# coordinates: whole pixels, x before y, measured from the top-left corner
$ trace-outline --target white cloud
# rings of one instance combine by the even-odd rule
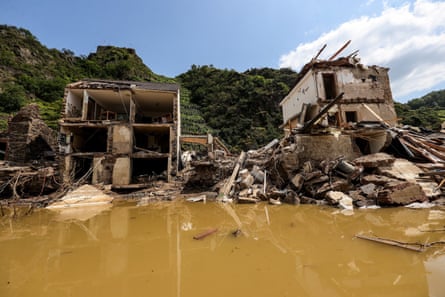
[[[445,2],[435,2],[427,0],[417,0],[413,3],[404,5],[400,7],[390,7],[386,5],[380,16],[370,17],[364,16],[344,23],[335,29],[322,35],[318,39],[311,42],[299,44],[296,49],[280,57],[280,67],[290,67],[299,71],[303,65],[311,59],[324,44],[328,45],[320,58],[328,58],[348,40],[352,40],[351,45],[341,54],[348,54],[355,50],[360,50],[360,56],[364,64],[384,66],[391,68],[390,75],[393,94],[396,99],[417,91],[427,90],[437,85],[445,82],[445,17]]]

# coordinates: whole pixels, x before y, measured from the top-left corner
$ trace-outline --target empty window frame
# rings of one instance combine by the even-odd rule
[[[335,74],[333,73],[323,73],[322,75],[323,83],[325,94],[325,99],[328,100],[335,99],[337,95],[336,85]]]
[[[355,111],[345,111],[345,119],[347,123],[356,123],[357,121],[357,112]]]

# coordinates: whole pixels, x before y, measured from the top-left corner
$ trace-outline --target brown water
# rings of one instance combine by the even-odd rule
[[[421,253],[359,239],[353,236],[360,233],[411,242],[430,242],[445,239],[445,232],[420,232],[427,230],[445,228],[445,209],[414,210],[405,208],[368,210],[356,210],[352,216],[344,215],[329,207],[310,206],[233,205],[206,203],[169,202],[142,206],[131,204],[115,206],[83,221],[68,218],[73,214],[62,214],[47,210],[40,210],[24,217],[13,219],[7,216],[0,217],[0,296],[184,296],[257,296],[445,296],[445,246],[432,247]],[[201,240],[194,240],[193,236],[216,227],[218,231]],[[239,227],[242,231],[237,238],[231,234]]]

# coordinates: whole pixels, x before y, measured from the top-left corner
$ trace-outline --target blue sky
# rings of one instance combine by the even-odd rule
[[[72,50],[78,55],[86,55],[96,50],[97,45],[111,45],[134,48],[145,64],[158,74],[174,77],[188,70],[192,64],[207,65],[241,71],[261,67],[290,67],[298,71],[324,44],[328,45],[321,58],[327,58],[348,40],[353,40],[344,53],[348,54],[355,50],[360,50],[359,55],[364,63],[390,67],[391,82],[395,100],[402,102],[422,95],[430,91],[445,88],[445,8],[445,2],[429,0],[391,1],[372,0],[364,1],[341,0],[335,1],[259,0],[164,0],[160,1],[126,0],[81,0],[75,1],[53,0],[0,0],[0,23],[29,29],[46,47],[59,49],[66,48]]]

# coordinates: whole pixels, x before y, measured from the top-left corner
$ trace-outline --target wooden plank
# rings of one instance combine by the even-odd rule
[[[328,61],[331,61],[341,53],[351,42],[351,40],[348,40],[343,46],[328,59]]]
[[[227,155],[230,155],[230,151],[229,150],[224,144],[218,137],[214,137],[213,140],[215,145],[219,148],[225,151]]]
[[[324,50],[327,46],[327,44],[324,44],[323,46],[318,52],[312,60],[316,60]]]
[[[380,121],[384,123],[388,126],[390,126],[389,123],[384,120],[375,112],[366,104],[364,103],[362,103],[362,107],[363,106],[375,117]]]
[[[198,240],[204,239],[206,237],[218,231],[218,229],[216,228],[212,228],[214,229],[210,229],[204,232],[197,235],[193,236],[193,239]]]
[[[231,176],[224,186],[220,191],[220,194],[226,196],[229,194],[232,187],[240,169],[242,166],[247,156],[246,152],[242,151],[237,162]]]
[[[414,137],[408,135],[402,136],[413,144],[421,147],[433,155],[440,159],[445,160],[445,154],[435,149],[426,142],[424,141],[419,140]]]
[[[181,136],[180,140],[182,144],[183,143],[194,143],[198,144],[207,145],[208,141],[208,137],[206,135],[205,137],[201,136]]]
[[[439,163],[444,161],[440,159],[430,153],[424,149],[422,148],[417,147],[406,140],[401,138],[399,138],[399,141],[406,146],[412,151],[423,157],[428,160],[434,163]]]
[[[377,237],[373,237],[364,235],[357,234],[355,237],[375,242],[398,247],[418,252],[422,252],[425,250],[425,246],[421,244],[417,243],[406,243],[397,241],[390,239],[386,239]]]

